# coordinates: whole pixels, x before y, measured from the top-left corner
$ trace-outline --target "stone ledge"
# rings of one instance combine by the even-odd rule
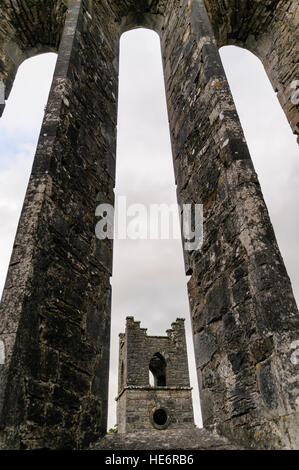
[[[131,386],[127,386],[123,387],[115,399],[116,402],[126,390],[138,390],[157,391],[161,391],[176,390],[174,391],[181,390],[187,390],[191,391],[193,387],[179,386],[141,386],[129,385]]]

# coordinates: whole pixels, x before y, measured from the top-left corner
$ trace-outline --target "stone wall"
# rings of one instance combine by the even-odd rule
[[[145,328],[140,328],[140,322],[136,322],[133,317],[127,317],[126,326],[126,335],[120,335],[120,371],[122,361],[124,365],[124,377],[123,386],[130,385],[137,385],[144,386],[149,384],[149,364],[151,359],[155,353],[160,352],[166,360],[166,384],[170,386],[190,386],[189,377],[185,332],[183,319],[178,319],[172,324],[172,328],[166,331],[167,336],[148,336]],[[121,388],[119,379],[119,392]]]
[[[122,32],[137,26],[151,27],[160,34],[178,199],[180,203],[202,203],[204,207],[204,244],[201,251],[186,254],[186,273],[191,276],[188,286],[204,423],[244,445],[259,448],[298,448],[298,399],[297,394],[298,364],[292,360],[298,339],[298,313],[288,276],[283,263],[218,52],[218,46],[232,43],[246,47],[258,54],[265,66],[294,131],[298,133],[298,111],[296,82],[298,5],[296,0],[239,1],[235,0],[163,0],[157,1],[59,0],[2,0],[0,7],[0,78],[5,84],[8,97],[17,68],[25,58],[47,50],[58,50],[59,56],[13,251],[1,305],[0,339],[5,358],[0,371],[0,427],[3,436],[12,448],[82,448],[106,432],[110,317],[110,279],[112,262],[112,243],[97,240],[94,233],[96,205],[101,202],[113,202],[119,39]]]
[[[259,448],[276,448],[298,446],[298,403],[294,385],[298,371],[291,359],[293,345],[298,335],[299,318],[289,279],[280,254],[267,210],[220,59],[217,45],[202,1],[187,1],[178,3],[176,9],[169,5],[161,41],[178,198],[180,203],[202,203],[204,214],[204,242],[200,251],[189,252],[186,257],[186,273],[192,276],[188,285],[204,426],[215,427],[222,433],[246,446],[250,444]]]
[[[118,433],[125,433],[136,432],[142,430],[146,430],[150,431],[155,429],[153,422],[153,410],[161,408],[166,411],[168,418],[166,429],[189,429],[194,426],[192,400],[190,387],[135,387],[126,387],[122,394],[118,397]]]

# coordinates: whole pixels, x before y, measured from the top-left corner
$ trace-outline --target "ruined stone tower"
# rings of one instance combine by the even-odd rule
[[[114,203],[119,41],[123,32],[136,27],[150,27],[160,35],[177,192],[179,204],[203,203],[204,219],[204,242],[200,250],[185,252],[185,259],[194,341],[204,427],[215,430],[239,444],[256,448],[299,448],[298,350],[299,320],[291,285],[279,249],[218,52],[219,47],[230,43],[247,48],[261,59],[294,133],[298,135],[298,0],[37,0],[1,0],[0,6],[0,80],[7,100],[19,65],[24,59],[46,51],[58,51],[58,59],[14,246],[0,308],[0,438],[11,448],[84,448],[106,433],[110,334],[110,277],[112,273],[112,240],[97,240],[95,209],[99,203]]]
[[[167,336],[148,336],[145,329],[140,327],[140,322],[136,322],[133,317],[127,317],[125,334],[120,334],[119,347],[119,378],[117,402],[117,410],[118,432],[122,433],[143,430],[159,429],[190,428],[194,423],[191,391],[189,379],[188,364],[184,324],[184,319],[178,319],[167,332]],[[149,371],[153,374],[154,384],[150,386]]]

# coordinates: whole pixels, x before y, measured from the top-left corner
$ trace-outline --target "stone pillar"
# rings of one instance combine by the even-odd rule
[[[243,445],[258,448],[298,448],[298,400],[295,383],[298,378],[298,313],[289,278],[279,251],[273,230],[222,65],[203,0],[184,0],[175,6],[169,5],[161,32],[162,51],[178,198],[180,203],[202,203],[204,212],[204,242],[201,250],[186,253],[186,273],[192,275],[188,285],[204,427],[216,428],[218,432]]]
[[[24,59],[24,54],[19,45],[14,39],[16,32],[10,23],[10,19],[7,10],[3,10],[0,5],[1,24],[0,41],[0,117],[2,116],[5,106],[5,102],[8,98],[19,66]]]
[[[108,385],[110,321],[110,281],[112,262],[112,244],[111,240],[99,241],[95,235],[95,207],[102,202],[114,203],[115,141],[119,38],[110,10],[98,2],[71,0],[59,51],[59,55],[31,175],[14,245],[0,310],[1,391],[0,423],[2,436],[11,448],[82,448],[106,432]]]

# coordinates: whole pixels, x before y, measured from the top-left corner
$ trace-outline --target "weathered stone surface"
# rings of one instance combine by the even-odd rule
[[[104,434],[106,427],[109,357],[111,243],[97,244],[94,232],[96,221],[94,214],[97,202],[113,201],[115,136],[116,116],[118,40],[114,41],[105,25],[99,22],[101,7],[90,14],[88,5],[81,2],[71,2],[60,42],[58,60],[21,219],[6,285],[2,299],[0,337],[5,338],[6,360],[1,372],[1,425],[11,446],[23,448],[50,447],[83,447],[86,441]],[[27,385],[32,380],[49,385],[44,394],[34,397],[34,406]],[[65,15],[52,23],[59,31],[63,25]],[[57,408],[57,416],[53,418],[52,404]],[[41,40],[32,29],[32,34],[37,42]],[[90,425],[86,426],[86,415],[91,418]],[[43,42],[48,43],[47,29]],[[52,2],[59,12],[58,2]],[[83,79],[85,69],[88,73]]]
[[[157,450],[162,449],[191,450],[233,450],[242,449],[229,442],[226,438],[221,437],[214,433],[211,433],[203,429],[195,428],[191,430],[181,429],[183,430],[166,430],[160,431],[156,430],[135,432],[122,434],[116,433],[110,435],[106,435],[101,441],[90,446],[90,450]]]
[[[191,277],[188,285],[204,423],[242,445],[260,448],[299,448],[298,379],[297,343],[299,336],[299,320],[290,282],[283,263],[218,52],[220,45],[237,44],[255,52],[262,61],[294,132],[298,135],[298,2],[294,0],[224,0],[95,1],[83,0],[2,0],[0,4],[0,77],[8,97],[18,66],[26,58],[44,51],[58,51],[59,55],[9,269],[0,309],[0,341],[4,365],[0,363],[0,434],[12,448],[82,448],[106,432],[110,315],[110,279],[112,262],[112,242],[97,240],[94,233],[96,204],[113,201],[117,107],[119,37],[123,31],[140,26],[152,28],[160,34],[178,199],[180,203],[202,203],[204,207],[204,243],[201,250],[185,253],[186,271]]]

